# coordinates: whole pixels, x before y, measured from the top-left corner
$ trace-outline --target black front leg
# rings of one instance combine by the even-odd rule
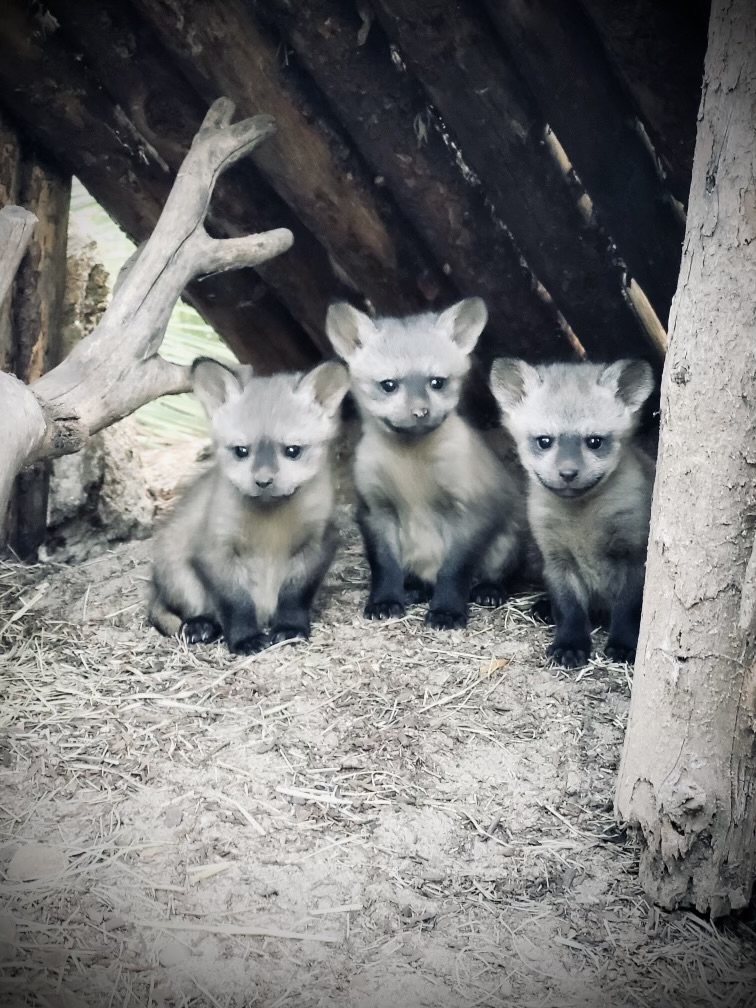
[[[315,595],[332,560],[336,545],[335,531],[329,528],[322,543],[310,543],[292,562],[299,565],[303,573],[300,577],[286,581],[280,591],[270,633],[271,644],[298,638],[308,639],[310,635],[310,615]]]
[[[438,629],[457,629],[466,627],[468,618],[468,602],[470,598],[474,573],[479,560],[484,538],[480,535],[452,547],[440,568],[437,577],[434,593],[425,620],[426,625]]]
[[[229,651],[234,654],[247,655],[255,654],[263,650],[268,644],[266,636],[260,627],[254,603],[250,595],[242,589],[219,596],[217,604],[225,641]]]
[[[645,573],[644,565],[627,563],[619,574],[618,589],[611,606],[609,632],[604,652],[610,661],[633,663],[635,659],[640,623]]]
[[[359,502],[357,513],[357,521],[361,531],[371,575],[371,586],[368,599],[364,609],[364,615],[370,619],[381,619],[403,616],[405,611],[404,575],[401,564],[387,538],[388,526],[392,518],[386,511],[377,514],[370,510],[363,500]]]
[[[546,578],[552,612],[556,625],[555,638],[547,652],[553,663],[566,668],[578,668],[584,665],[590,657],[592,648],[587,600],[573,573],[562,577],[546,571]]]
[[[251,596],[245,589],[228,584],[223,577],[223,571],[217,570],[209,562],[196,561],[195,566],[196,572],[202,581],[213,603],[214,610],[217,614],[228,650],[234,654],[248,655],[257,653],[267,647],[267,640],[259,625],[256,609]]]

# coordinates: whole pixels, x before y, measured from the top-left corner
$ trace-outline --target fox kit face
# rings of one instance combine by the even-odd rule
[[[274,503],[290,497],[303,485],[313,479],[326,462],[329,444],[338,431],[338,408],[348,388],[348,373],[341,363],[326,362],[307,374],[282,374],[267,378],[243,377],[213,360],[201,358],[194,363],[192,371],[194,390],[210,417],[219,471],[244,496],[264,502]]]
[[[457,406],[462,381],[469,367],[469,357],[487,320],[485,303],[479,298],[469,298],[439,314],[427,313],[402,319],[387,318],[374,320],[346,303],[332,305],[328,313],[326,327],[329,338],[336,351],[348,364],[352,381],[352,390],[364,416],[371,417],[387,430],[400,436],[411,437],[421,436],[435,430]]]
[[[494,362],[491,374],[492,388],[502,410],[504,423],[516,440],[522,463],[531,477],[559,497],[572,498],[584,495],[600,485],[617,467],[625,444],[637,426],[639,410],[653,389],[653,373],[645,361],[622,360],[610,365],[577,364],[557,364],[535,367],[513,359],[502,358]]]

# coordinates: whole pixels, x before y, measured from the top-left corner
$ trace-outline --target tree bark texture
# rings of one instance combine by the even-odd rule
[[[231,95],[242,113],[250,116],[263,109],[275,116],[279,129],[274,142],[253,155],[254,163],[277,193],[324,245],[339,274],[383,314],[401,314],[425,309],[455,296],[450,283],[433,262],[422,242],[397,209],[392,198],[382,191],[321,98],[314,96],[286,63],[278,37],[262,29],[252,16],[253,5],[235,0],[134,0],[134,5],[154,29],[197,91],[209,101],[219,93]]]
[[[653,506],[644,606],[630,716],[617,791],[617,811],[624,820],[640,829],[643,845],[640,877],[650,897],[665,907],[692,906],[715,917],[746,907],[752,892],[756,857],[756,563],[753,559],[756,449],[756,334],[756,192],[753,127],[756,122],[756,7],[751,0],[714,0],[682,268],[673,308],[670,347],[663,378],[661,441]]]
[[[493,357],[507,353],[536,361],[546,357],[568,359],[574,356],[553,304],[540,296],[535,283],[509,233],[487,203],[481,186],[464,175],[449,144],[443,138],[444,127],[417,81],[392,58],[390,42],[375,18],[363,20],[352,0],[310,0],[305,5],[293,0],[272,0],[255,8],[258,15],[272,18],[333,107],[374,174],[390,189],[401,209],[462,295],[484,296],[489,310],[489,322],[476,350],[489,366]]]
[[[696,116],[700,99],[710,0],[581,0],[590,15],[629,92],[640,111],[654,148],[661,160],[672,192],[683,205],[687,205],[696,137]]]
[[[643,289],[660,320],[666,326],[679,271],[684,225],[661,175],[654,156],[639,129],[636,112],[604,51],[602,41],[577,0],[485,0],[486,7],[512,60],[532,90],[541,109],[586,188],[605,230],[613,237],[628,268]]]
[[[625,268],[613,255],[610,237],[598,227],[581,188],[555,151],[546,123],[524,80],[502,55],[491,22],[471,4],[462,4],[457,0],[375,0],[376,15],[412,71],[418,76],[457,144],[467,165],[480,179],[500,219],[511,232],[529,267],[553,298],[582,345],[594,359],[637,353],[647,335],[624,296]],[[648,340],[646,350],[655,359],[658,353]]]
[[[61,361],[62,309],[66,279],[67,234],[71,187],[71,178],[28,146],[22,152],[20,176],[19,203],[36,215],[38,221],[15,279],[12,296],[10,371],[29,385]],[[35,559],[46,532],[50,462],[42,460],[18,475],[11,505],[8,529],[8,541],[14,552],[23,560]]]
[[[154,229],[171,188],[173,173],[148,138],[143,137],[123,107],[115,102],[88,69],[86,62],[62,46],[60,31],[48,23],[43,28],[35,16],[41,13],[22,0],[4,0],[0,20],[0,116],[5,108],[23,128],[22,140],[31,140],[47,151],[54,151],[60,164],[80,179],[90,193],[136,243],[146,240]],[[317,359],[302,328],[285,306],[277,304],[275,294],[261,298],[257,276],[245,273],[251,284],[244,290],[240,280],[218,275],[208,284],[190,284],[188,299],[211,325],[224,325],[223,335],[235,349],[244,347],[243,358],[262,367],[271,355],[263,351],[258,357],[253,334],[264,329],[280,349],[279,364],[294,366],[305,357]],[[177,124],[171,129],[170,95],[161,103],[159,91],[148,95],[153,130],[171,140],[176,129],[186,138],[185,105],[175,109]],[[201,100],[188,123],[191,133],[197,128],[208,103]],[[277,226],[262,220],[259,225],[250,222],[249,232]],[[250,310],[252,304],[261,306],[259,314]],[[88,15],[93,17],[93,6],[87,5]],[[208,229],[215,231],[211,217]]]
[[[20,146],[17,132],[12,124],[0,108],[0,207],[18,204],[20,180]],[[11,298],[6,293],[5,297],[0,296],[0,371],[8,371],[11,365],[10,346],[11,341],[10,326]],[[10,275],[10,282],[14,278]]]
[[[124,109],[138,130],[174,174],[178,169],[208,106],[174,66],[167,50],[147,24],[120,0],[100,0],[95,9],[89,0],[53,0],[47,5],[61,27],[56,39],[48,38],[47,45],[55,44],[75,53],[79,51],[117,105]],[[284,226],[294,233],[294,244],[285,257],[263,263],[256,269],[260,277],[310,336],[312,347],[304,337],[301,357],[312,361],[331,350],[323,329],[328,303],[342,292],[324,247],[304,225],[249,161],[232,167],[217,184],[206,227],[217,237],[228,237]],[[251,285],[244,300],[257,307],[265,294],[252,276],[234,277],[235,294],[243,280]],[[255,333],[273,319],[259,317],[249,334]],[[264,368],[265,349],[261,347],[254,364]],[[232,317],[235,303],[227,290],[228,315]],[[280,323],[271,329],[271,343],[276,344]],[[231,329],[231,341],[240,327],[238,321]],[[251,347],[241,351],[245,359]]]

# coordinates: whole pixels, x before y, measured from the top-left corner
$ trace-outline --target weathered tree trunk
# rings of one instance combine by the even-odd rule
[[[38,221],[25,256],[17,273],[12,296],[10,370],[28,385],[61,361],[62,308],[66,278],[66,249],[71,186],[71,176],[49,163],[28,145],[22,151],[19,202],[36,216]],[[50,461],[42,460],[19,474],[12,502],[8,534],[10,547],[23,560],[34,559],[46,533]]]
[[[234,105],[227,99],[218,99],[210,108],[179,173],[153,233],[119,278],[111,303],[93,332],[74,347],[63,362],[28,386],[9,374],[0,373],[0,399],[3,403],[6,429],[0,441],[0,514],[5,515],[10,484],[20,468],[39,459],[77,451],[92,434],[160,395],[189,389],[189,369],[168,362],[158,354],[167,323],[177,297],[194,276],[255,265],[287,250],[293,235],[285,229],[230,239],[212,239],[203,227],[213,188],[219,174],[275,131],[272,118],[264,115],[232,124]],[[0,304],[29,239],[29,222],[34,216],[14,206],[0,210]]]
[[[671,342],[663,379],[661,442],[653,508],[644,608],[630,717],[617,790],[617,813],[642,833],[641,879],[651,898],[666,907],[693,906],[716,917],[746,906],[753,888],[756,854],[756,560],[754,533],[756,438],[756,330],[753,295],[756,286],[756,186],[753,164],[754,124],[756,120],[756,7],[751,0],[714,0],[682,270],[672,314]]]

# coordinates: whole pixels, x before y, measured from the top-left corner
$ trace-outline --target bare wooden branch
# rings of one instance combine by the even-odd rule
[[[189,390],[189,369],[163,360],[158,353],[170,311],[189,280],[198,274],[255,265],[286,250],[292,242],[291,232],[283,228],[241,239],[211,239],[203,225],[215,181],[223,170],[275,131],[272,117],[263,115],[231,124],[235,106],[225,97],[212,104],[184,162],[153,233],[123,275],[111,303],[93,332],[76,346],[62,363],[27,388],[3,374],[3,392],[7,391],[11,424],[0,455],[0,513],[5,514],[10,481],[21,466],[41,458],[78,451],[88,436],[160,395]]]
[[[0,305],[2,304],[14,280],[18,267],[30,241],[37,219],[34,214],[18,206],[6,206],[0,210]]]

